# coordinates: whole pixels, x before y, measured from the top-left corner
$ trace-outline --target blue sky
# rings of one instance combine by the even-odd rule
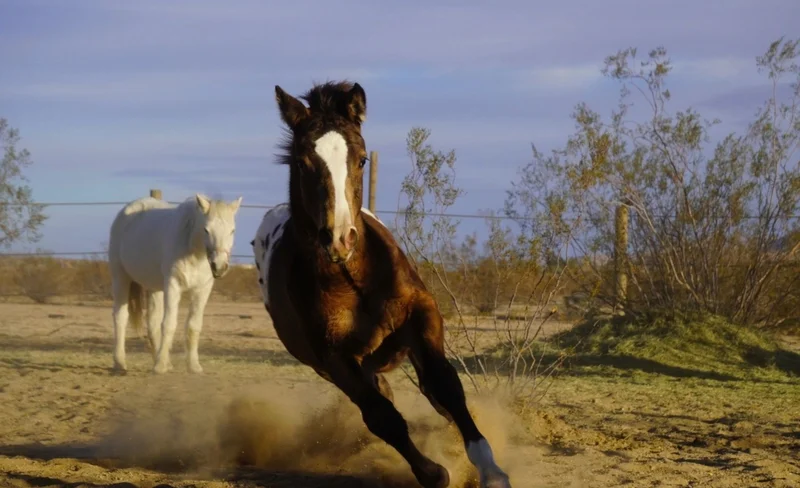
[[[405,151],[405,134],[415,125],[430,127],[434,146],[457,150],[458,183],[468,192],[454,210],[466,213],[500,206],[517,169],[530,160],[530,143],[546,150],[562,144],[573,128],[569,115],[579,100],[605,112],[616,102],[617,87],[602,78],[599,70],[605,56],[632,45],[642,52],[663,44],[676,66],[671,85],[676,107],[695,106],[709,117],[721,117],[727,130],[740,129],[768,94],[767,81],[756,72],[755,58],[780,36],[796,37],[800,6],[798,0],[680,0],[668,2],[645,0],[497,1],[324,2],[99,0],[0,0],[0,115],[21,131],[24,146],[31,151],[35,163],[28,173],[38,201],[127,201],[146,194],[150,187],[160,187],[169,200],[180,200],[200,191],[230,199],[243,194],[245,204],[275,204],[286,199],[287,171],[273,162],[281,127],[274,100],[274,84],[298,95],[316,81],[345,78],[360,82],[367,92],[368,112],[364,133],[368,149],[380,152],[378,209],[396,209],[399,183],[410,166]],[[51,207],[43,238],[36,246],[59,252],[99,250],[118,207]],[[235,252],[245,254],[263,210],[242,209]]]

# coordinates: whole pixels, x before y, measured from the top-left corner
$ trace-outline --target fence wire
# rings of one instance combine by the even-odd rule
[[[108,254],[103,251],[90,251],[82,252],[35,251],[31,252],[0,252],[0,257],[40,257],[49,256],[58,257],[81,256],[104,256]],[[129,204],[129,201],[70,202],[57,202],[36,202],[35,205],[43,207],[76,207],[99,206],[123,206]],[[520,220],[507,216],[485,215],[462,213],[442,213],[430,212],[422,214],[424,218],[439,217],[502,220]],[[257,204],[242,204],[239,208],[269,210],[277,205]],[[377,210],[373,213],[384,215],[404,215],[405,211],[393,210]],[[27,205],[5,202],[0,202],[0,206],[20,208]],[[235,254],[230,257],[237,259],[252,259],[253,255],[245,255]],[[167,201],[167,203],[178,205],[184,201]]]
[[[85,206],[124,206],[131,202],[115,201],[102,201],[100,202],[37,202],[33,205],[44,207],[62,207]],[[497,215],[489,215],[462,213],[445,213],[427,212],[422,215],[428,217],[472,218],[477,219],[510,220],[520,220],[519,218]],[[262,209],[267,210],[275,207],[277,205],[255,204],[242,204],[239,208]],[[402,215],[406,212],[398,210],[377,210],[373,212],[377,214],[394,215]],[[0,202],[0,206],[16,208],[28,206],[24,204],[19,204],[4,202]],[[180,201],[167,201],[167,203],[177,205],[184,202]]]
[[[425,218],[437,217],[494,220],[519,222],[532,219],[506,216],[502,215],[487,215],[464,213],[448,213],[426,212],[421,214]],[[0,252],[0,257],[18,257],[57,256],[61,257],[76,256],[103,256],[108,253],[101,251],[71,252],[61,252],[36,251],[32,252]],[[130,201],[70,202],[56,202],[34,202],[35,205],[43,207],[76,207],[99,206],[126,206]],[[269,210],[277,205],[257,204],[242,204],[240,208]],[[377,210],[373,212],[382,215],[404,215],[406,211],[398,210]],[[5,202],[0,202],[0,207],[20,208],[28,205]],[[252,259],[252,255],[243,255],[235,254],[230,257],[237,259]],[[746,219],[757,219],[761,217],[748,215],[742,218]],[[167,203],[178,205],[184,201],[167,201]],[[789,219],[800,219],[800,215],[792,215]]]

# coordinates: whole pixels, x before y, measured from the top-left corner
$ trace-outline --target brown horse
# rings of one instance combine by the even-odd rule
[[[476,426],[466,406],[464,390],[456,371],[445,357],[443,345],[443,321],[436,302],[386,227],[362,206],[363,167],[368,159],[360,127],[366,116],[366,92],[357,84],[345,82],[316,85],[302,97],[309,107],[276,86],[276,97],[281,117],[288,129],[281,162],[289,166],[289,202],[267,211],[252,243],[263,297],[279,337],[290,354],[338,387],[360,408],[363,420],[371,432],[395,448],[408,462],[419,483],[425,487],[444,487],[450,484],[447,470],[421,453],[410,439],[407,423],[393,405],[393,394],[383,373],[395,367],[409,355],[423,392],[438,412],[459,427],[468,457],[478,470],[482,487],[510,488],[509,478],[494,462],[492,448]]]

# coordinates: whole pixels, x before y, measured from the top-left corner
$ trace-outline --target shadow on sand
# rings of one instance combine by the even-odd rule
[[[78,353],[104,353],[110,358],[114,347],[112,338],[99,338],[93,337],[59,341],[43,337],[20,337],[0,334],[0,341],[11,350],[28,351]],[[200,349],[201,361],[203,356],[252,363],[268,363],[274,366],[295,366],[301,364],[284,349],[265,349],[261,347],[244,347],[208,342],[201,342]],[[56,372],[66,369],[80,369],[87,373],[97,373],[108,374],[111,370],[105,367],[95,366],[72,366],[61,363],[50,363],[34,362],[16,358],[12,359],[3,359],[1,363],[14,369],[45,370]],[[130,338],[125,345],[128,354],[143,353],[150,354],[149,346],[143,338]],[[182,361],[184,346],[177,340],[172,352],[173,361]]]
[[[42,461],[51,461],[55,459],[75,459],[81,462],[108,469],[125,469],[138,468],[152,470],[165,474],[179,476],[183,480],[187,477],[195,477],[199,479],[225,481],[234,483],[245,482],[250,486],[260,486],[274,488],[286,488],[290,487],[305,488],[336,487],[371,488],[387,487],[378,480],[347,475],[284,471],[243,466],[223,466],[211,469],[198,464],[201,459],[162,459],[157,462],[136,463],[131,460],[104,457],[101,452],[103,447],[87,444],[69,444],[57,445],[25,444],[0,446],[0,455],[13,457],[19,456]],[[104,483],[98,484],[93,481],[84,481],[76,482],[42,476],[14,473],[7,473],[8,478],[19,480],[21,486],[44,487],[93,488],[97,487],[126,488],[141,488],[138,484],[130,482]],[[156,488],[174,488],[169,482],[153,486],[151,481],[141,485]],[[411,485],[402,485],[392,484],[392,488],[403,488]]]

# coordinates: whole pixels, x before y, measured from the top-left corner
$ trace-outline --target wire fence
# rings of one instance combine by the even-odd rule
[[[531,219],[520,217],[513,217],[504,215],[466,213],[450,213],[426,212],[422,214],[424,218],[437,218],[441,217],[457,219],[477,219],[507,221],[517,222]],[[27,257],[44,256],[77,257],[104,256],[108,253],[104,251],[68,252],[48,251],[32,251],[30,252],[0,252],[0,257]],[[102,206],[123,206],[129,204],[129,201],[66,202],[59,202],[36,202],[36,205],[46,208],[51,207],[79,207]],[[242,204],[240,208],[269,210],[276,205],[260,204]],[[376,210],[372,213],[383,215],[405,215],[403,210]],[[26,205],[6,202],[0,202],[0,207],[23,207]],[[237,259],[251,259],[253,255],[245,254],[234,254],[230,257]],[[761,218],[758,216],[745,215],[744,219],[754,220]],[[177,205],[183,201],[167,201],[167,203]],[[792,215],[789,219],[800,219],[800,215]]]
[[[32,251],[30,252],[0,252],[0,257],[28,257],[43,256],[76,257],[105,256],[107,253],[103,251],[70,252],[46,251]],[[129,201],[99,201],[95,202],[36,202],[36,205],[46,208],[51,207],[78,207],[101,206],[123,206],[129,204]],[[427,212],[422,215],[426,218],[436,218],[440,217],[453,218],[504,220],[512,221],[517,219],[503,215],[489,215],[462,213],[447,213]],[[275,207],[275,205],[261,204],[242,204],[239,208],[268,210]],[[373,212],[380,215],[404,215],[405,211],[397,210],[377,210]],[[24,207],[25,205],[4,202],[0,202],[0,206],[11,207]],[[237,259],[251,259],[252,255],[234,254],[230,257]],[[181,201],[166,201],[175,205],[182,203]]]

